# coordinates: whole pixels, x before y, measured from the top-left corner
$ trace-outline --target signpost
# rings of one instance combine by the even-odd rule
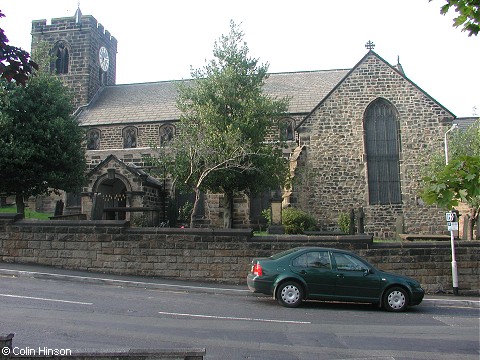
[[[458,217],[456,212],[452,211],[446,213],[446,218],[448,230],[450,231],[451,239],[452,266],[452,273],[453,291],[454,295],[458,295],[458,279],[457,266],[455,254],[454,237],[454,231],[458,231]]]

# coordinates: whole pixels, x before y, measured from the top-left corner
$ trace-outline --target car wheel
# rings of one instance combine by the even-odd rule
[[[394,287],[387,290],[384,295],[383,300],[383,304],[384,308],[388,311],[396,312],[400,312],[405,310],[407,306],[409,301],[407,292],[403,288],[399,287]]]
[[[286,282],[282,284],[278,287],[277,294],[277,301],[282,305],[286,307],[298,307],[302,303],[303,297],[303,290],[301,286],[296,282],[290,281],[292,282]]]

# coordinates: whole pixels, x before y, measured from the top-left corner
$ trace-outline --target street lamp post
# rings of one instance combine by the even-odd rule
[[[458,128],[458,124],[453,124],[450,129],[445,132],[444,136],[444,140],[445,156],[445,160],[447,166],[448,164],[448,147],[447,134],[453,130],[457,128]]]
[[[458,275],[456,258],[455,254],[454,233],[453,226],[450,226],[451,247],[452,261],[452,275],[453,291],[454,295],[458,295]],[[458,127],[458,124],[453,124],[450,129],[445,132],[444,137],[445,159],[446,166],[448,164],[448,147],[447,134]]]

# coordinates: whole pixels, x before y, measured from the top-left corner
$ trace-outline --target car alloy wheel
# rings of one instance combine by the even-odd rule
[[[393,287],[395,288],[388,289],[385,294],[383,303],[386,310],[395,312],[399,312],[405,310],[408,304],[408,296],[406,292],[403,288],[397,287]]]
[[[301,287],[295,282],[287,282],[280,285],[277,294],[277,299],[280,304],[287,307],[296,307],[300,305],[303,299],[303,291]]]

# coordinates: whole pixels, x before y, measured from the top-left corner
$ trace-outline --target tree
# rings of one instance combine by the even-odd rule
[[[198,210],[198,202],[200,191],[224,191],[228,200],[236,192],[248,189],[256,191],[267,186],[279,186],[284,183],[288,172],[287,162],[282,157],[278,144],[270,144],[265,141],[268,131],[274,127],[279,117],[286,112],[288,102],[284,99],[273,99],[263,93],[262,88],[267,77],[268,64],[259,64],[257,59],[248,57],[248,48],[243,39],[244,34],[232,20],[229,35],[223,35],[214,45],[214,58],[204,68],[191,71],[192,81],[181,85],[179,89],[178,106],[182,113],[177,129],[177,134],[171,146],[175,151],[175,162],[171,171],[174,178],[183,183],[195,192],[196,196],[191,219],[191,227]],[[224,226],[229,228],[231,221],[226,220]]]
[[[13,80],[16,83],[24,85],[30,75],[34,69],[38,69],[38,65],[31,59],[29,53],[19,48],[7,44],[9,41],[4,32],[0,27],[0,78],[6,79],[9,82]],[[0,11],[0,18],[5,17],[5,15]]]
[[[72,98],[68,88],[55,76],[43,71],[37,71],[29,80],[25,86],[16,86],[4,80],[0,82],[0,150],[0,166],[2,173],[0,180],[0,193],[16,196],[17,212],[24,215],[24,200],[30,196],[35,196],[63,190],[68,191],[77,191],[84,183],[84,176],[86,165],[83,143],[84,137],[83,132],[72,115],[73,111]]]
[[[424,178],[424,185],[422,193],[422,197],[427,204],[436,204],[448,210],[450,210],[461,202],[468,204],[469,208],[469,217],[467,238],[472,240],[474,224],[479,215],[480,207],[480,120],[477,120],[470,128],[465,131],[456,131],[452,136],[449,146],[449,164],[445,166],[445,159],[443,155],[436,154],[427,170],[427,174]]]
[[[440,13],[444,15],[449,12],[453,6],[458,14],[454,19],[454,26],[456,27],[463,26],[462,31],[469,31],[469,36],[473,35],[477,36],[480,30],[480,0],[446,0],[446,4],[441,7]],[[430,2],[433,0],[429,0]]]

